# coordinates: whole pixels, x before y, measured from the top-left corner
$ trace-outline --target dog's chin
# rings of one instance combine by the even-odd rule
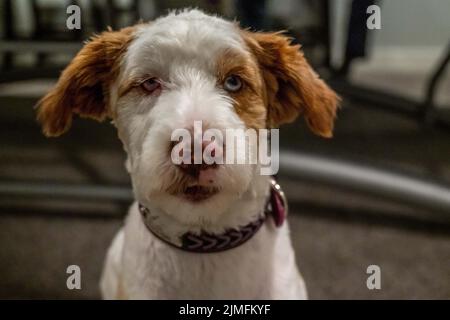
[[[163,192],[148,200],[155,205],[167,215],[184,224],[191,225],[211,225],[218,221],[229,209],[231,204],[238,200],[241,195],[233,191],[226,190],[216,187],[209,187],[194,186],[186,188],[183,192],[175,193]]]
[[[176,196],[189,202],[195,204],[200,204],[205,201],[207,201],[212,198],[220,192],[220,188],[212,186],[194,185],[187,187],[181,192],[175,195]]]

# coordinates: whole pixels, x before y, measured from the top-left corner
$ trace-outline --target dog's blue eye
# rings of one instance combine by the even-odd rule
[[[224,82],[224,89],[230,92],[235,92],[239,91],[242,87],[242,81],[240,77],[235,75],[231,75],[227,77]]]

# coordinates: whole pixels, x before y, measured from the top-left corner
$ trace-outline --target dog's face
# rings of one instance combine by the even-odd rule
[[[194,121],[202,121],[203,130],[249,129],[272,128],[293,120],[302,113],[308,125],[317,135],[331,137],[338,98],[314,72],[304,58],[298,46],[292,45],[287,37],[278,33],[254,33],[240,29],[236,24],[192,10],[166,16],[148,24],[142,24],[116,31],[104,32],[87,43],[62,74],[55,88],[42,99],[39,105],[38,117],[47,136],[57,136],[69,129],[73,114],[98,119],[111,118],[128,155],[127,167],[131,175],[136,197],[143,203],[151,203],[182,220],[215,219],[248,190],[258,171],[250,164],[228,164],[209,166],[180,166],[171,162],[172,136],[174,130],[182,128],[193,131]]]

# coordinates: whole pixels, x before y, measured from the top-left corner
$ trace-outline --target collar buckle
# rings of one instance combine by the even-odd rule
[[[281,227],[286,219],[288,212],[288,203],[285,194],[273,176],[270,180],[271,185],[270,204],[270,208],[269,212],[272,216],[277,227]]]

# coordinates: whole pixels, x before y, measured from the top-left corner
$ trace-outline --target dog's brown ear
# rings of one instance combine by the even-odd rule
[[[288,37],[280,33],[268,33],[243,31],[243,36],[248,46],[255,56],[262,70],[263,77],[266,85],[268,109],[268,127],[276,127],[294,121],[299,114],[303,114],[308,125],[314,133],[323,137],[331,137],[339,98],[312,69],[304,57],[299,45],[293,45]]]
[[[40,100],[37,105],[37,118],[41,125],[46,136],[58,136],[65,132],[69,129],[74,114],[99,120],[103,120],[108,114],[109,108],[108,93],[109,87],[119,70],[119,61],[132,37],[134,27],[129,27],[115,32],[110,30],[93,37],[85,45],[62,73],[55,87]]]

